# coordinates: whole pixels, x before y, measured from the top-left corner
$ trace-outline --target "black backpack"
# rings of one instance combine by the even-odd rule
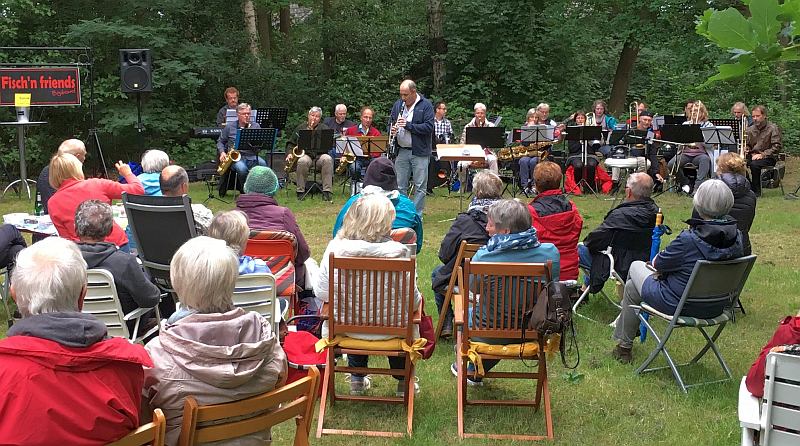
[[[560,350],[562,361],[565,367],[574,369],[578,366],[580,358],[574,326],[572,319],[572,311],[570,295],[571,291],[564,283],[550,281],[542,288],[532,309],[524,314],[523,337],[526,330],[535,330],[541,338],[557,333],[561,335]],[[576,360],[573,366],[568,365],[566,359],[566,350],[572,350],[574,346]]]

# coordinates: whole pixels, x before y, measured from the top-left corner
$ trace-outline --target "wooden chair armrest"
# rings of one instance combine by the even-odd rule
[[[761,404],[759,398],[755,397],[747,390],[744,376],[740,383],[738,403],[738,416],[741,427],[758,430],[760,429],[760,408]]]
[[[452,300],[454,316],[454,323],[456,326],[464,324],[463,315],[463,297],[459,294],[455,295],[453,300]]]

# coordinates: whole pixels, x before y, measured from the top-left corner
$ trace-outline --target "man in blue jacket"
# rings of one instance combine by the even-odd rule
[[[404,80],[400,85],[400,98],[393,106],[390,114],[391,122],[389,130],[391,136],[396,135],[397,156],[394,161],[400,193],[407,194],[410,178],[413,177],[414,185],[414,202],[417,212],[421,216],[424,208],[427,185],[428,168],[430,156],[432,152],[432,135],[434,131],[434,110],[430,101],[418,93],[415,82],[411,80]]]

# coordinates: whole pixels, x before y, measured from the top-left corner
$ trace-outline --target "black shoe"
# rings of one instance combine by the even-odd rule
[[[440,334],[442,338],[450,338],[453,334],[453,320],[448,318],[444,321],[442,329],[441,334]]]
[[[614,181],[613,183],[612,181],[612,186],[609,192],[609,195],[613,195],[617,193],[618,192],[620,188],[620,184],[619,181]]]
[[[325,191],[322,192],[323,201],[330,202],[332,202],[331,193],[332,192]]]
[[[619,362],[624,364],[628,364],[632,362],[632,348],[627,348],[617,345],[612,352],[612,357]]]
[[[296,193],[297,199],[298,201],[302,201],[304,198],[304,193],[303,191],[299,191]]]

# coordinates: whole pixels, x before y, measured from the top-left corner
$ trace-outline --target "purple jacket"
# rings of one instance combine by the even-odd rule
[[[295,270],[296,274],[295,283],[305,289],[305,268],[304,263],[310,256],[310,250],[293,214],[288,208],[279,206],[274,198],[260,193],[249,193],[238,196],[235,207],[247,214],[250,230],[284,230],[293,233],[297,240],[298,250],[295,262]]]

